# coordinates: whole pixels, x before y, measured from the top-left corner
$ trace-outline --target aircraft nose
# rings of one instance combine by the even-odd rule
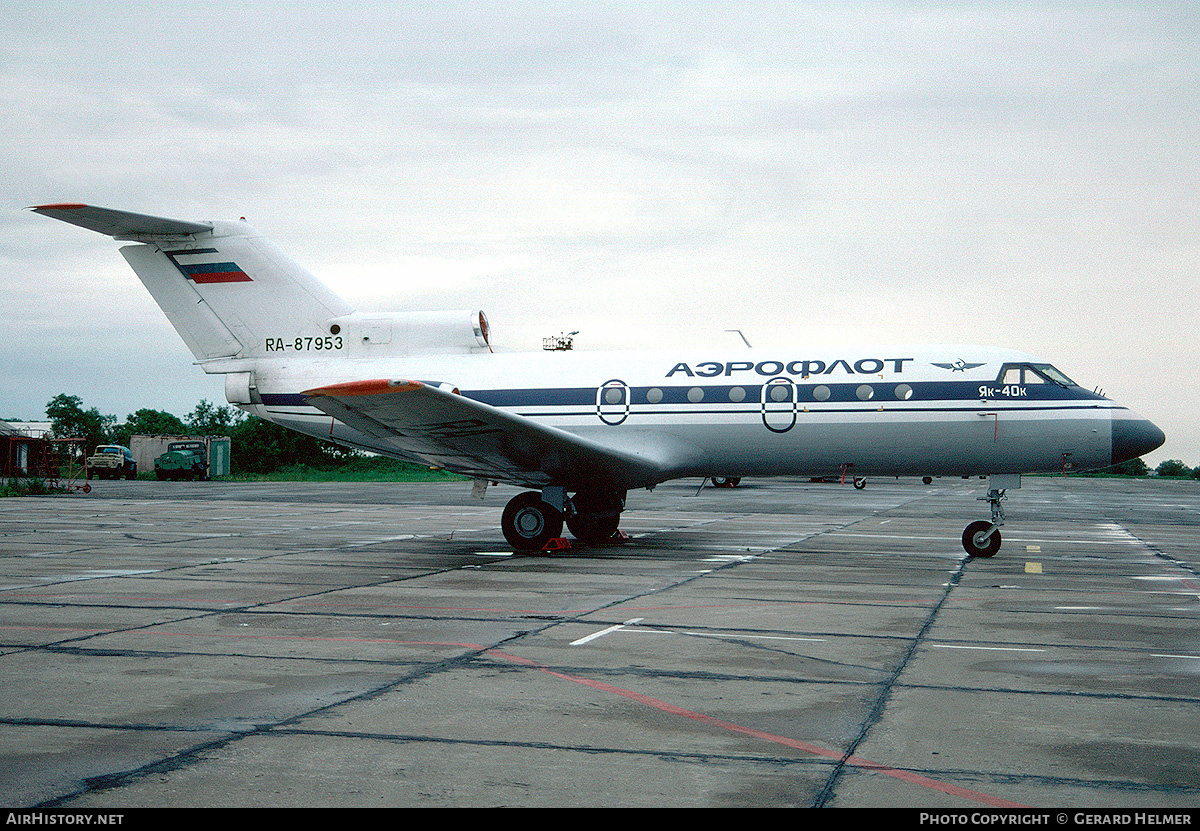
[[[1164,432],[1150,421],[1129,410],[1119,416],[1115,412],[1112,421],[1111,458],[1114,465],[1149,453],[1163,444],[1165,440]]]

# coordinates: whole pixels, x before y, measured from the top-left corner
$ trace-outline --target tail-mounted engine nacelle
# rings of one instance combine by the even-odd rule
[[[489,324],[483,311],[437,311],[433,312],[405,312],[386,314],[366,314],[357,312],[328,320],[323,326],[330,338],[340,339],[349,354],[368,355],[451,352],[471,352],[491,349]]]

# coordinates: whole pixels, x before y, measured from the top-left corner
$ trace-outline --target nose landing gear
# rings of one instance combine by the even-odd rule
[[[962,545],[970,557],[989,558],[995,555],[1001,547],[1001,537],[999,529],[1005,522],[1005,514],[1001,503],[1007,499],[1006,492],[1008,488],[1020,488],[1020,475],[995,475],[990,477],[988,495],[977,499],[989,503],[992,518],[990,522],[981,520],[969,524],[962,534]]]
[[[1001,545],[1001,536],[996,523],[981,520],[969,524],[963,533],[962,540],[963,547],[971,557],[990,558],[997,553]]]

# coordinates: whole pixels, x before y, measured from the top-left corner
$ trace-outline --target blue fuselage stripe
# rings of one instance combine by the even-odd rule
[[[1010,388],[976,382],[916,382],[911,384],[861,383],[795,384],[782,400],[762,401],[763,385],[708,385],[619,387],[613,407],[632,407],[642,414],[679,414],[679,409],[660,410],[656,407],[686,405],[704,413],[738,413],[764,406],[782,408],[797,406],[812,412],[847,411],[845,407],[831,407],[838,404],[855,404],[855,408],[903,405],[904,410],[928,412],[962,410],[964,405],[1000,406],[1007,410],[1031,410],[1087,407],[1113,406],[1104,396],[1077,387],[1067,388],[1052,384],[1033,384]],[[581,388],[548,388],[463,390],[464,397],[495,407],[525,411],[529,408],[580,408],[593,415],[599,402],[597,387]],[[262,402],[268,406],[307,407],[307,397],[297,393],[263,393]],[[568,415],[572,413],[559,411],[523,412],[527,415]],[[993,394],[982,398],[981,386]]]

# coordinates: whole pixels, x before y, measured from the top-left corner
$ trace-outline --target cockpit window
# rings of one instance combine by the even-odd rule
[[[1064,387],[1078,386],[1069,377],[1049,364],[1004,364],[997,379],[998,384],[1007,385],[1024,385],[1054,383]]]
[[[1038,372],[1053,382],[1065,386],[1077,386],[1074,381],[1051,365],[1047,364],[1037,364],[1032,367]]]

